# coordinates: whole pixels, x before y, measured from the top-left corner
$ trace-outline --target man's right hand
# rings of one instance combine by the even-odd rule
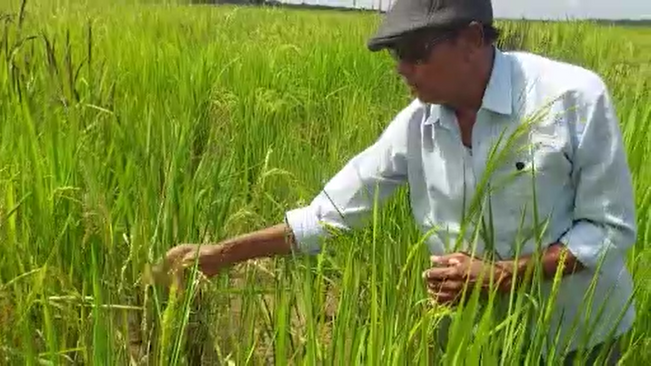
[[[192,267],[197,260],[198,262],[198,270],[207,277],[211,277],[217,274],[224,265],[221,260],[220,251],[220,246],[207,244],[202,245],[196,244],[181,244],[169,250],[166,254],[165,261],[178,269]]]
[[[211,277],[217,274],[225,266],[219,254],[221,249],[219,245],[212,244],[206,244],[202,245],[196,244],[181,244],[174,247],[167,252],[161,262],[153,268],[153,279],[155,283],[170,286],[173,281],[178,285],[183,285],[186,272],[186,268],[191,268],[197,259],[197,270],[204,276]]]
[[[232,238],[215,244],[180,244],[169,250],[163,259],[162,264],[153,269],[154,281],[169,286],[171,281],[177,280],[182,285],[185,274],[185,269],[193,266],[198,259],[198,271],[206,277],[211,277],[216,275],[224,268],[230,265],[256,258],[290,254],[292,251],[293,237],[288,227],[284,223]]]

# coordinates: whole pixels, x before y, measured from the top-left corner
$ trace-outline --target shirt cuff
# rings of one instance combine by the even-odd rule
[[[606,228],[584,221],[579,221],[564,235],[563,235],[559,241],[564,244],[573,255],[585,266],[591,268],[600,267],[607,258],[601,258],[610,253],[611,246],[610,242],[606,237]]]
[[[321,240],[326,236],[327,232],[319,223],[318,217],[311,206],[307,206],[286,212],[285,217],[285,221],[292,231],[296,242],[296,250],[301,253],[310,254],[318,254],[321,250]]]

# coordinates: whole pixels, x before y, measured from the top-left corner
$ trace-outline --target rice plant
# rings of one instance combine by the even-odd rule
[[[420,273],[430,265],[424,239],[412,221],[405,188],[373,212],[366,228],[326,241],[323,254],[313,257],[278,258],[241,263],[207,282],[194,273],[188,289],[152,285],[149,270],[171,246],[184,242],[210,243],[280,222],[286,210],[306,204],[345,162],[374,141],[393,116],[411,100],[388,55],[368,53],[363,45],[380,20],[372,13],[197,5],[149,1],[49,0],[38,2],[11,0],[0,5],[0,239],[0,359],[7,364],[148,364],[167,365],[208,363],[261,364],[453,364],[464,363],[513,364],[537,362],[545,344],[541,335],[549,324],[545,314],[553,304],[536,303],[520,289],[503,305],[490,296],[487,302],[469,292],[467,304],[454,310],[430,304]],[[628,260],[635,277],[637,321],[627,340],[625,364],[644,364],[651,361],[649,330],[651,326],[649,223],[651,170],[644,159],[651,145],[646,126],[651,122],[648,39],[651,31],[579,22],[560,23],[501,21],[504,48],[528,50],[591,67],[605,78],[615,99],[635,182],[640,237]],[[485,195],[478,195],[468,218],[486,214]],[[442,329],[449,329],[447,344],[437,342]]]

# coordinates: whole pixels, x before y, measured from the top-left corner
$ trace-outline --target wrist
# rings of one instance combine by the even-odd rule
[[[524,278],[529,261],[528,257],[515,260],[505,260],[497,262],[496,266],[498,269],[498,288],[500,292],[510,292],[511,289],[514,283],[520,283]]]
[[[559,270],[561,276],[570,275],[584,269],[584,267],[564,244],[559,242],[557,242],[550,245],[544,252],[542,260],[543,269],[545,278],[550,279],[554,278]]]
[[[211,259],[219,257],[221,255],[223,255],[222,250],[225,245],[221,244],[206,244],[208,245],[204,245],[204,249],[207,253],[209,258]]]
[[[202,259],[201,263],[206,273],[217,274],[221,269],[227,265],[229,260],[228,257],[232,255],[229,252],[228,246],[220,243],[216,243],[212,244],[204,244],[201,249],[202,255]]]

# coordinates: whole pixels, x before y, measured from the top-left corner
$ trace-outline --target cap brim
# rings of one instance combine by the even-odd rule
[[[367,42],[367,48],[372,52],[376,52],[385,49],[390,48],[401,39],[401,35],[394,35],[396,36],[377,38],[373,38]]]
[[[371,52],[375,52],[380,51],[387,48],[390,48],[397,43],[407,38],[414,33],[426,27],[411,27],[390,32],[378,33],[372,38],[367,42],[367,47]]]

